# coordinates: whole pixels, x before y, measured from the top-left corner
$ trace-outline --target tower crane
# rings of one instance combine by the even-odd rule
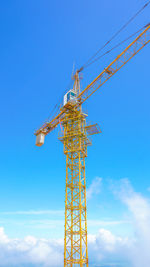
[[[88,267],[89,265],[88,257],[87,232],[87,217],[86,194],[85,164],[85,160],[87,156],[87,146],[91,144],[90,136],[102,132],[97,124],[86,124],[87,116],[82,110],[82,104],[116,73],[133,57],[150,42],[150,25],[147,25],[145,28],[132,43],[107,66],[84,90],[80,91],[80,79],[79,74],[82,69],[76,71],[74,75],[74,82],[73,89],[69,90],[64,96],[63,107],[61,107],[59,113],[51,120],[45,123],[35,132],[36,138],[36,145],[41,147],[44,143],[45,136],[49,134],[52,131],[61,123],[63,130],[58,139],[63,143],[64,153],[66,156],[66,179],[65,202],[65,223],[64,246],[64,267],[84,266]]]

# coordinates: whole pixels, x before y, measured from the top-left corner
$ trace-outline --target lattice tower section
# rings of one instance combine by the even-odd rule
[[[87,236],[87,220],[86,197],[86,192],[85,169],[85,159],[87,156],[87,145],[89,144],[86,131],[86,116],[79,110],[75,110],[73,111],[68,111],[65,116],[63,120],[64,133],[62,137],[58,138],[64,143],[64,153],[66,156],[66,186],[65,209],[65,226],[64,249],[64,267],[68,266],[72,267],[79,266],[84,266],[88,267],[88,259]]]

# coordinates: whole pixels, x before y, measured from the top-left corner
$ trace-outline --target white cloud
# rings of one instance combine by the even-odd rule
[[[102,178],[98,177],[96,177],[92,182],[88,189],[87,190],[87,199],[90,199],[95,195],[99,194],[101,190]]]
[[[92,264],[101,264],[102,266],[102,263],[107,261],[107,266],[112,266],[112,264],[116,264],[113,266],[118,266],[117,262],[121,259],[122,264],[123,263],[127,261],[127,253],[129,245],[129,241],[128,238],[124,238],[119,236],[116,236],[108,230],[103,228],[101,228],[96,235],[90,235],[88,236],[89,244],[89,251],[90,259]]]
[[[28,236],[23,239],[9,239],[4,232],[4,230],[1,226],[0,231],[0,266],[5,267],[19,267],[26,264],[32,264],[37,267],[39,266],[46,267],[63,267],[63,240],[54,240],[38,239],[32,236]],[[126,244],[126,240],[120,237],[115,236],[108,230],[101,228],[96,235],[88,235],[90,257],[91,265],[92,267],[92,259],[94,263],[100,263],[103,259],[107,258],[108,259],[114,257],[114,261],[117,256],[116,256],[119,251],[120,246],[124,246]]]
[[[56,240],[36,239],[35,237],[29,236],[21,240],[22,239],[10,239],[5,235],[4,230],[1,226],[0,231],[0,266],[20,266],[23,264],[33,264],[36,266],[41,265],[45,267],[50,266],[64,266],[62,265],[63,259],[63,241],[61,240]]]
[[[62,215],[64,214],[64,210],[30,210],[26,211],[12,211],[0,212],[0,214],[5,215]]]
[[[117,180],[117,184],[118,185],[114,186],[114,191],[121,201],[126,207],[126,213],[128,213],[129,221],[132,225],[133,231],[132,236],[128,236],[124,238],[121,236],[116,236],[111,232],[107,229],[100,229],[97,235],[89,235],[89,245],[91,258],[94,259],[96,264],[99,264],[107,261],[107,266],[111,266],[109,264],[112,259],[112,264],[116,264],[114,265],[118,267],[117,263],[120,259],[122,263],[123,262],[127,261],[125,266],[140,267],[150,267],[150,252],[149,254],[150,246],[150,200],[134,190],[130,183],[128,179],[123,179],[118,182]],[[102,227],[109,227],[109,222],[107,222]],[[115,224],[119,223],[119,221],[114,222]]]
[[[127,207],[130,212],[130,217],[132,221],[134,230],[134,242],[132,243],[132,247],[130,251],[130,255],[133,265],[133,266],[138,267],[149,267],[150,265],[150,252],[149,254],[150,248],[150,201],[139,193],[135,192],[132,187],[128,179],[122,179],[119,186],[118,191],[116,191],[117,194],[121,200]]]
[[[9,242],[9,240],[7,236],[5,235],[4,230],[1,226],[0,229],[0,244],[5,244]]]
[[[115,193],[126,207],[129,214],[129,221],[97,221],[93,220],[89,221],[89,225],[98,226],[100,227],[99,231],[95,235],[88,234],[88,241],[90,264],[91,267],[96,265],[122,267],[120,266],[145,267],[150,267],[150,255],[149,251],[150,247],[150,206],[149,199],[134,191],[128,179],[122,179],[115,188]],[[18,267],[31,265],[37,267],[63,267],[63,240],[51,240],[36,238],[32,236],[28,236],[23,239],[10,239],[5,233],[3,228],[0,228],[0,267]],[[113,232],[109,231],[109,226],[114,224],[115,225],[123,224],[124,223],[132,223],[134,231],[133,236],[122,237],[121,233],[116,235]],[[90,196],[93,196],[95,189],[90,189]],[[119,264],[122,263],[126,263],[126,265]],[[100,181],[99,186],[101,183],[101,178]]]

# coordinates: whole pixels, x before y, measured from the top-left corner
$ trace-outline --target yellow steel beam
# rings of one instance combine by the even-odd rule
[[[150,26],[147,26],[145,30],[125,49],[122,53],[118,55],[116,59],[110,64],[109,64],[107,68],[104,69],[102,73],[100,73],[94,81],[90,84],[79,94],[78,98],[78,102],[76,106],[78,106],[85,102],[91,95],[95,92],[109,79],[120,69],[134,56],[146,45],[150,42]]]
[[[81,267],[85,266],[88,267],[88,258],[87,235],[87,225],[86,192],[85,169],[85,159],[87,156],[86,130],[86,118],[82,114],[80,110],[77,110],[73,112],[69,111],[65,116],[63,120],[64,133],[59,139],[62,141],[63,138],[64,152],[66,156],[66,186],[65,209],[65,226],[64,249],[64,267],[73,267],[77,266]],[[70,136],[70,132],[72,133]]]
[[[143,32],[125,49],[122,53],[118,55],[116,59],[103,70],[92,83],[91,83],[80,93],[79,94],[77,98],[77,103],[74,105],[72,105],[72,110],[78,108],[83,103],[95,92],[108,80],[121,68],[146,45],[150,42],[150,26],[147,26]],[[64,107],[57,116],[50,121],[46,123],[35,132],[35,135],[37,135],[41,132],[42,132],[46,135],[56,128],[58,124],[62,121],[67,111],[68,110]]]

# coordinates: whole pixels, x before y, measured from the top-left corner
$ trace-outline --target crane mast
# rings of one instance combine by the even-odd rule
[[[91,143],[87,135],[94,134],[101,132],[97,125],[86,125],[86,119],[87,115],[82,112],[81,106],[77,107],[79,108],[68,109],[62,121],[64,131],[58,139],[64,144],[64,153],[66,156],[66,171],[65,212],[65,226],[64,249],[64,266],[88,266],[88,259],[87,236],[87,219],[86,196],[86,190],[85,167],[85,160],[87,156],[87,146],[91,144]],[[80,92],[80,87],[79,74],[77,71],[74,76],[74,89],[77,94],[81,93]]]
[[[86,193],[85,163],[87,155],[87,146],[92,144],[90,138],[91,135],[100,133],[101,131],[97,124],[90,125],[86,124],[87,116],[82,110],[82,104],[107,81],[135,55],[147,44],[150,42],[150,25],[147,25],[144,31],[105,69],[98,76],[98,77],[81,92],[80,89],[80,84],[79,71],[76,71],[74,78],[74,86],[64,97],[64,102],[63,106],[60,110],[59,114],[50,121],[47,122],[35,132],[37,138],[36,143],[37,147],[43,145],[45,136],[58,126],[57,125],[61,123],[63,129],[58,139],[63,143],[64,153],[66,157],[66,179],[65,202],[65,224],[64,247],[64,267],[73,267],[77,266],[84,267],[89,267],[88,255],[87,234],[87,216]]]

